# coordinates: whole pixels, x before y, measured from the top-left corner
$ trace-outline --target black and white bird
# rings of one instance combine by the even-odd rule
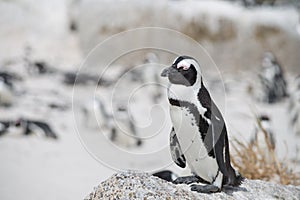
[[[266,52],[263,57],[261,69],[259,76],[261,82],[263,93],[263,101],[267,102],[268,103],[274,103],[279,101],[285,97],[287,97],[287,85],[282,68],[275,57],[271,52]]]
[[[15,122],[15,126],[18,127],[19,127],[23,130],[23,134],[25,135],[29,135],[34,133],[36,134],[40,134],[40,133],[46,136],[47,137],[54,139],[58,139],[57,135],[46,122],[40,121],[32,120],[21,118]]]
[[[110,126],[110,139],[117,144],[119,144],[128,148],[131,147],[137,146],[141,146],[142,145],[142,141],[138,136],[137,128],[136,128],[134,119],[127,107],[128,106],[122,105],[124,104],[120,104],[118,105],[117,105],[115,110],[108,122],[109,128]]]
[[[300,135],[300,75],[298,76],[297,76],[293,82],[293,86],[289,101],[288,108],[288,112],[290,116],[290,125],[292,126],[293,132],[297,134],[298,135]]]
[[[7,134],[9,131],[9,129],[15,125],[14,121],[8,120],[4,120],[6,121],[0,121],[0,136]]]
[[[269,116],[264,114],[264,115],[259,116],[257,119],[257,123],[255,127],[254,133],[251,138],[250,143],[255,147],[259,148],[259,150],[263,152],[265,161],[271,163],[273,158],[272,159],[271,151],[274,151],[275,149],[276,142],[274,133],[272,129],[271,120]]]
[[[32,53],[33,49],[29,46],[27,46],[26,48],[25,46],[25,51],[23,59],[24,64],[27,70],[30,75],[38,75],[42,74],[51,73],[55,72],[55,70],[50,68],[48,63],[42,60],[38,60],[32,61],[35,59],[32,59]]]
[[[146,94],[152,102],[153,103],[157,104],[161,99],[162,95],[162,87],[163,83],[162,83],[160,78],[159,73],[161,70],[161,66],[158,61],[159,61],[158,56],[154,53],[151,52],[146,54],[144,60],[143,58],[143,63],[131,68],[123,70],[119,75],[118,79],[116,80],[120,80],[122,77],[126,79],[130,85],[134,86],[135,85],[139,87],[142,87],[144,92],[144,96]]]
[[[170,112],[171,120],[173,125],[170,136],[170,147],[173,160],[178,166],[184,168],[188,165],[193,175],[185,177],[180,177],[173,182],[178,183],[184,183],[189,184],[195,182],[200,182],[208,184],[206,185],[191,184],[191,190],[206,193],[219,192],[224,185],[235,186],[239,186],[244,178],[232,167],[230,162],[229,145],[226,126],[223,117],[213,101],[208,91],[204,85],[200,65],[194,58],[187,56],[179,56],[174,61],[172,65],[162,71],[161,76],[168,77],[170,84],[168,88],[168,97],[170,105]]]
[[[90,128],[100,128],[107,136],[111,141],[117,145],[124,147],[129,148],[142,145],[142,140],[138,137],[138,133],[135,125],[133,117],[127,108],[123,103],[116,103],[113,111],[109,111],[105,102],[100,99],[95,97],[92,102],[88,102],[83,108],[84,118],[84,123]]]
[[[34,133],[37,134],[42,134],[50,138],[57,139],[57,136],[46,122],[30,120],[22,118],[21,118],[17,120],[4,120],[0,121],[0,136],[10,133],[17,132],[17,133],[22,135],[26,135],[26,136]],[[17,128],[17,131],[11,131],[16,128]]]
[[[108,122],[111,117],[111,115],[107,109],[107,108],[104,101],[97,97],[95,97],[95,98],[84,103],[83,107],[82,105],[83,119],[83,123],[86,127],[94,129],[98,129],[99,127],[103,129],[108,129],[109,127],[109,122]]]
[[[64,84],[73,86],[76,85],[88,85],[97,84],[97,85],[106,87],[111,85],[112,83],[113,82],[102,77],[100,78],[97,76],[91,74],[85,73],[69,72],[65,72],[63,75],[63,80]]]
[[[166,181],[171,182],[175,181],[178,177],[178,175],[173,172],[169,170],[161,170],[163,171],[159,171],[152,174],[152,175],[162,179]]]
[[[157,64],[159,60],[157,55],[154,53],[148,53],[145,58],[143,68],[142,66],[143,72],[143,84],[147,84],[151,87],[149,87],[147,93],[152,95],[152,100],[154,103],[158,103],[159,100],[162,95],[162,86],[161,88],[162,83],[161,83],[159,75],[158,70],[162,70],[158,67],[160,66]]]
[[[273,6],[274,5],[276,0],[243,0],[244,5],[247,7],[254,6],[269,5]]]
[[[4,72],[0,72],[0,105],[5,106],[10,106],[12,104],[13,100],[13,95],[14,97],[13,90],[14,90],[13,85],[12,79],[13,79],[12,75],[11,75],[8,73]]]

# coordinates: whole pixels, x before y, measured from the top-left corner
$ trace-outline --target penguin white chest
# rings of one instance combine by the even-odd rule
[[[183,107],[171,106],[170,111],[171,118],[179,143],[182,151],[191,170],[191,172],[199,176],[205,180],[209,182],[213,182],[218,173],[218,166],[216,160],[208,155],[208,152],[202,140],[198,125],[194,116],[190,111],[189,108]]]

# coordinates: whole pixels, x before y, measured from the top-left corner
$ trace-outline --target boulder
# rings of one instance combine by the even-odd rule
[[[148,199],[146,200],[155,199],[174,200],[176,199],[180,200],[185,199],[204,199],[208,200],[221,199],[237,200],[244,199],[254,199],[258,200],[273,199],[300,199],[300,187],[292,186],[286,186],[268,182],[257,180],[251,180],[245,179],[241,186],[236,188],[224,188],[221,193],[207,194],[199,193],[190,191],[189,185],[176,185],[146,173],[134,172],[123,172],[116,174],[99,184],[85,199],[86,200],[115,199]]]

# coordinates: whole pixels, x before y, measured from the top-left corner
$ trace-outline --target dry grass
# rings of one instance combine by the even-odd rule
[[[290,166],[294,164],[289,160],[279,160],[276,155],[274,149],[270,143],[267,132],[262,128],[260,121],[257,119],[258,126],[264,134],[265,144],[263,149],[260,142],[256,141],[252,143],[244,143],[239,141],[235,139],[232,145],[234,152],[232,163],[245,178],[252,179],[257,179],[274,182],[286,185],[300,185],[300,173],[293,170]]]

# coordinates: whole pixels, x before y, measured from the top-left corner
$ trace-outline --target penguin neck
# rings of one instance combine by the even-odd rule
[[[168,88],[168,98],[171,99],[181,101],[185,101],[193,103],[198,106],[198,102],[197,97],[198,93],[201,88],[201,87],[200,83],[199,85],[188,86],[176,84],[171,84]]]

